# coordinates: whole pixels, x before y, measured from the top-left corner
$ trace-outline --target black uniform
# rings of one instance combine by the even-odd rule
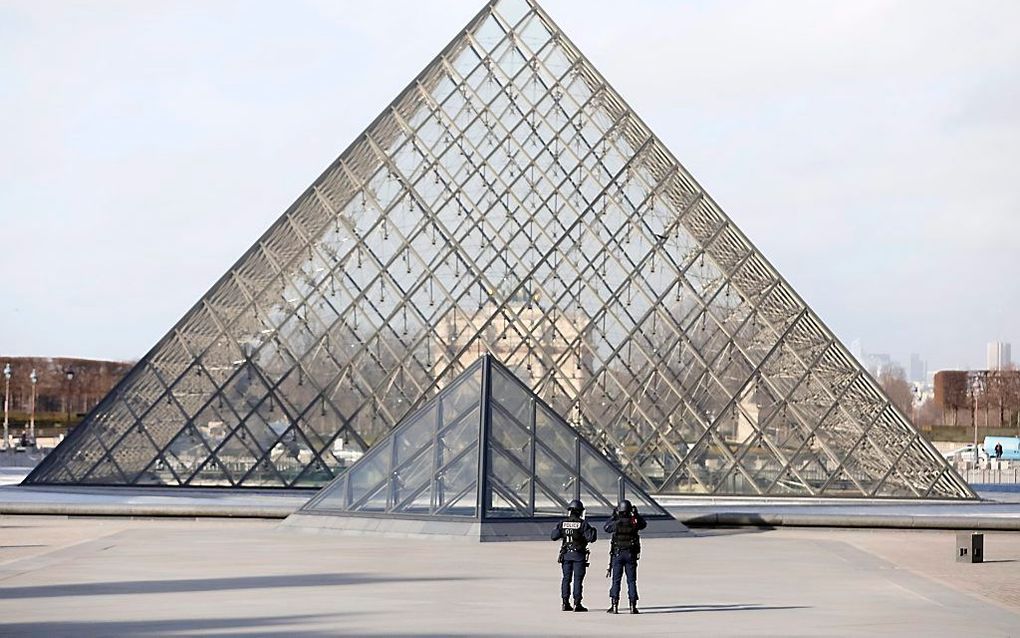
[[[561,596],[565,610],[567,610],[569,597],[571,593],[570,586],[572,580],[573,586],[574,611],[583,611],[581,604],[583,589],[583,580],[586,573],[588,554],[587,545],[596,541],[598,531],[582,518],[579,511],[572,510],[569,516],[557,524],[551,535],[553,541],[562,540],[559,561],[562,567]]]
[[[631,613],[637,613],[636,603],[638,599],[637,582],[637,565],[641,552],[639,531],[647,527],[647,522],[628,502],[626,509],[621,507],[616,510],[612,519],[605,523],[604,530],[612,535],[611,553],[610,557],[612,577],[610,592],[611,604],[610,612],[615,613],[620,594],[622,575],[626,573]]]

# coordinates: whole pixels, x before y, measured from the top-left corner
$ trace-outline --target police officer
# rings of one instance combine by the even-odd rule
[[[639,614],[637,606],[638,595],[637,588],[637,565],[640,555],[640,544],[639,531],[647,527],[647,522],[637,511],[628,500],[622,500],[614,511],[611,519],[605,523],[604,530],[612,535],[610,554],[610,567],[612,574],[610,593],[611,604],[606,613],[617,614],[620,594],[622,574],[626,573],[631,614]]]
[[[588,563],[588,553],[587,545],[596,541],[598,531],[582,518],[584,507],[580,500],[574,499],[568,505],[568,517],[557,524],[551,535],[553,541],[562,540],[558,561],[562,567],[561,595],[563,611],[584,612],[588,611],[582,604],[582,595],[583,581]],[[573,584],[573,608],[569,603],[571,580]]]

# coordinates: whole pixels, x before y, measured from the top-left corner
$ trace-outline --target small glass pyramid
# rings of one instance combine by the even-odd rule
[[[484,355],[421,409],[410,415],[344,474],[322,489],[298,514],[323,514],[472,519],[531,519],[562,516],[569,501],[577,497],[585,503],[588,517],[608,517],[617,502],[626,497],[649,519],[672,519],[650,496],[575,431],[541,399],[491,355]]]

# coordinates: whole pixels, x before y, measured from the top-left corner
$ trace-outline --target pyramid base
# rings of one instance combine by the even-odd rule
[[[377,517],[296,513],[288,517],[281,525],[287,528],[317,533],[328,533],[344,535],[414,538],[431,538],[441,540],[462,540],[472,542],[547,541],[558,519],[502,520],[486,520],[468,519],[464,521]],[[641,534],[643,538],[665,538],[691,535],[689,529],[675,519],[656,518],[648,520],[648,526]],[[603,519],[590,519],[591,523],[601,531]]]

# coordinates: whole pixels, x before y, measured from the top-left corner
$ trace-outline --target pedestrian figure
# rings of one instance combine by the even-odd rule
[[[596,542],[597,530],[583,519],[584,506],[581,501],[574,499],[568,505],[568,517],[557,524],[551,535],[553,541],[562,540],[558,561],[562,568],[561,593],[562,611],[584,612],[588,611],[582,604],[583,582],[588,564],[588,544]],[[570,605],[571,582],[573,586],[573,606]]]
[[[1001,459],[1003,452],[1003,448],[1001,442],[997,442],[994,448],[994,451],[996,459],[999,460]]]
[[[637,567],[641,549],[640,544],[639,531],[647,527],[647,522],[637,511],[628,500],[622,500],[614,511],[611,519],[605,523],[604,530],[612,535],[610,555],[610,569],[612,577],[610,591],[610,606],[606,613],[617,614],[620,595],[622,575],[626,573],[631,614],[638,614]]]

